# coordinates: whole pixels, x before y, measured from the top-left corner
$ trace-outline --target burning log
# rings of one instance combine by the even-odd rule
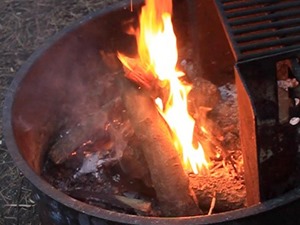
[[[143,154],[150,173],[151,179],[162,211],[165,216],[184,216],[201,214],[201,210],[198,207],[195,201],[195,196],[189,185],[189,180],[183,169],[179,156],[173,144],[171,134],[169,128],[157,110],[153,101],[143,90],[137,88],[129,81],[124,78],[120,78],[122,86],[122,94],[123,100],[136,135],[141,144],[140,148]]]
[[[125,66],[123,66],[123,70],[125,71],[125,77],[132,81],[136,84],[141,87],[148,92],[149,95],[154,99],[158,97],[162,99],[163,102],[167,101],[169,94],[168,88],[163,88],[167,85],[166,84],[158,79],[153,75],[153,71],[149,70],[147,65],[143,64],[143,62],[138,58],[134,58],[126,57],[126,56],[119,53],[119,57],[121,61]]]

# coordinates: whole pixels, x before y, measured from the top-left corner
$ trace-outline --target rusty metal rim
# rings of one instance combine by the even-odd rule
[[[92,206],[77,200],[61,192],[53,187],[33,171],[26,162],[21,155],[14,137],[12,122],[12,107],[14,100],[14,98],[23,79],[34,63],[57,41],[64,37],[65,34],[75,30],[94,19],[106,15],[111,12],[116,10],[125,9],[128,7],[127,2],[124,1],[89,15],[60,32],[52,38],[48,40],[44,46],[35,51],[16,74],[14,79],[6,95],[3,110],[3,124],[5,140],[9,151],[15,163],[29,181],[39,190],[61,204],[78,211],[94,217],[122,223],[150,225],[158,224],[162,225],[175,224],[180,225],[213,224],[227,221],[231,221],[257,215],[276,208],[293,202],[300,199],[300,188],[297,188],[279,197],[254,206],[208,216],[178,217],[174,218],[148,217],[124,214],[111,211]],[[135,0],[134,3],[139,3],[143,0]]]

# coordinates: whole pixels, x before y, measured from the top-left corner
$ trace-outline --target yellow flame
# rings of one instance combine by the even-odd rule
[[[163,106],[162,100],[158,99],[155,101],[160,112],[172,130],[174,139],[174,144],[179,153],[183,155],[183,162],[185,169],[190,170],[197,174],[201,168],[208,166],[201,144],[199,143],[197,149],[193,145],[194,120],[189,114],[187,108],[187,96],[192,87],[184,84],[178,79],[185,74],[183,72],[176,70],[176,66],[178,58],[176,36],[175,36],[171,19],[172,9],[172,0],[146,0],[146,3],[142,10],[140,17],[140,27],[137,35],[138,53],[143,65],[147,65],[147,71],[151,71],[152,74],[161,81],[168,84],[170,93],[167,101]],[[120,61],[124,62],[124,58]]]

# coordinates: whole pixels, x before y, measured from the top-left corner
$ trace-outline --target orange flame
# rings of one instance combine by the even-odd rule
[[[172,0],[146,0],[146,4],[142,9],[140,17],[140,26],[139,31],[136,36],[138,47],[138,52],[140,60],[145,67],[145,71],[150,71],[153,76],[164,83],[168,83],[170,93],[167,101],[164,105],[161,99],[157,97],[156,102],[158,109],[172,130],[174,139],[174,144],[179,153],[183,155],[183,163],[186,170],[192,170],[196,175],[204,167],[209,167],[205,157],[203,149],[199,142],[198,148],[194,148],[193,144],[194,120],[189,114],[187,108],[187,96],[192,87],[184,84],[178,79],[184,75],[183,72],[176,70],[176,66],[178,57],[176,37],[174,33],[171,19],[172,11]],[[119,54],[119,58],[126,67],[126,58]]]

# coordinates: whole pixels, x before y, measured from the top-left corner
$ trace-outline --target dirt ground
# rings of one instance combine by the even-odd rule
[[[120,0],[1,0],[0,3],[0,67],[0,90],[1,112],[3,107],[3,101],[16,72],[32,53],[37,49],[50,37],[75,21],[91,12],[101,9]],[[38,225],[40,224],[36,209],[35,203],[30,186],[29,182],[23,177],[21,172],[16,168],[7,150],[3,135],[2,124],[0,127],[0,225]],[[129,2],[131,0],[123,0]]]

